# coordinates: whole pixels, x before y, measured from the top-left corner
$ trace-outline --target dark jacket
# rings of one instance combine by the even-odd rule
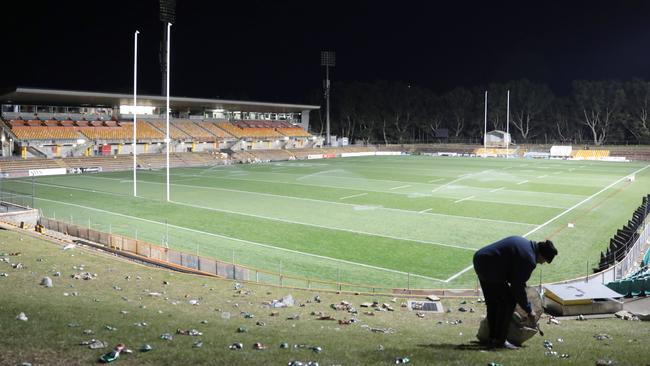
[[[520,236],[511,236],[498,241],[479,250],[475,253],[473,261],[475,269],[480,281],[488,283],[509,283],[515,300],[527,312],[531,311],[530,305],[527,298],[526,291],[526,283],[536,266],[537,253],[538,253],[537,243]]]

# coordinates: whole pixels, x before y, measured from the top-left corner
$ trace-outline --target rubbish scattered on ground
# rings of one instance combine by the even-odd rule
[[[195,306],[196,306],[200,305],[199,301],[195,299],[191,299],[193,300],[189,300],[189,304]]]
[[[461,300],[463,301],[460,301],[461,306],[462,305],[467,304],[467,301],[465,300]]]
[[[0,277],[8,277],[8,274],[3,272],[4,273],[0,273]]]
[[[262,304],[275,308],[283,308],[290,307],[294,306],[295,302],[292,296],[293,295],[287,295],[278,300],[274,300],[265,302]]]
[[[40,285],[45,286],[43,287],[49,288],[53,287],[52,279],[49,277],[43,277],[40,283]]]
[[[153,349],[151,345],[147,344],[145,344],[140,348],[140,352],[148,352],[152,350]]]
[[[222,312],[221,314],[221,318],[225,320],[226,320],[230,319],[231,315],[229,312]]]
[[[342,310],[349,311],[355,308],[348,302],[346,301],[342,301],[340,302],[335,304],[331,304],[330,307],[335,310]]]
[[[72,273],[71,278],[75,279],[90,280],[91,280],[97,277],[97,275],[96,273],[84,272],[79,272],[77,273],[73,274]]]
[[[88,335],[94,334],[94,332],[90,329],[85,329],[83,332],[83,334]]]
[[[419,318],[425,318],[425,314],[421,312],[416,312],[416,316]]]
[[[198,340],[194,342],[193,343],[192,347],[195,348],[201,348],[203,346],[203,342],[200,340]]]
[[[238,327],[237,329],[237,333],[244,333],[248,332],[248,329],[245,327]]]
[[[289,344],[287,343],[281,343],[280,346],[281,349],[287,349],[289,348]]]
[[[365,324],[364,323],[361,327],[369,330],[372,332],[376,333],[380,333],[391,334],[396,332],[396,330],[392,328],[378,328],[370,327],[369,325]]]
[[[270,316],[274,317],[275,316],[279,316],[279,312],[275,311],[274,311],[270,313]]]
[[[440,301],[440,298],[438,296],[434,295],[430,295],[426,297],[427,300],[432,301]]]
[[[407,364],[411,362],[410,358],[406,357],[402,357],[400,358],[396,358],[395,360],[395,364]]]
[[[625,310],[622,310],[617,312],[616,311],[615,316],[618,318],[624,320],[630,320],[635,321],[639,320],[639,318],[630,312]]]
[[[598,334],[594,335],[594,338],[597,340],[611,340],[612,338],[609,334],[603,333]]]
[[[559,343],[563,343],[564,342],[563,338],[557,338],[557,342]]]
[[[201,322],[199,323],[204,324],[208,324],[208,320],[201,320]]]
[[[287,320],[298,320],[300,319],[300,315],[298,314],[294,314],[292,315],[288,317],[287,316]]]
[[[24,312],[20,312],[17,316],[16,319],[22,321],[27,321],[28,319],[28,318],[25,314]]]
[[[72,323],[68,323],[67,326],[71,328],[80,327],[80,324],[75,322],[70,322]]]
[[[234,343],[229,346],[229,349],[234,350],[239,350],[243,349],[243,344],[241,343]]]
[[[19,270],[24,268],[24,265],[21,263],[14,263],[16,264],[12,264],[12,268]]]
[[[129,313],[129,312],[125,310],[121,310],[120,313],[123,315],[125,315]]]
[[[549,316],[547,323],[547,324],[551,324],[560,325],[560,321],[553,316]]]
[[[343,319],[338,321],[339,324],[342,325],[349,325],[354,323],[358,321],[354,318],[350,318],[352,319]]]
[[[70,250],[76,247],[76,244],[72,243],[73,244],[68,244],[63,247],[62,250]]]
[[[137,322],[132,325],[139,327],[144,327],[148,326],[148,323],[144,322]]]
[[[182,335],[195,336],[199,336],[203,335],[203,333],[198,331],[199,330],[193,329],[187,330],[177,329],[176,334]]]
[[[245,318],[247,319],[254,318],[254,314],[247,312],[241,312],[240,314]]]
[[[604,366],[615,365],[616,363],[615,361],[607,359],[600,359],[596,361],[595,366]]]
[[[53,273],[54,278],[55,277],[59,277],[61,276],[61,272],[57,271]]]
[[[494,362],[490,362],[489,364],[488,362],[488,366],[502,366],[502,364]]]
[[[584,317],[584,315],[580,314],[576,319],[576,320],[581,321],[586,321],[587,319],[588,318]]]
[[[257,321],[256,324],[258,326],[264,326],[266,325],[265,322],[261,321]]]
[[[468,310],[464,307],[459,307],[458,311],[461,312],[467,312]]]
[[[257,342],[253,344],[253,349],[258,350],[263,350],[267,349],[267,347],[261,343]]]
[[[552,350],[553,348],[553,343],[549,340],[544,340],[543,344],[544,348],[548,350]]]
[[[314,301],[317,303],[321,303],[321,299],[319,295],[317,295],[314,297]]]
[[[320,320],[334,321],[336,320],[333,316],[324,314],[320,316],[315,319]]]
[[[160,339],[169,341],[173,340],[173,336],[169,333],[165,333],[160,336]]]
[[[120,343],[110,352],[105,354],[99,358],[100,361],[104,363],[109,363],[114,361],[118,359],[119,358],[121,353],[124,352],[126,353],[126,348],[124,344]]]

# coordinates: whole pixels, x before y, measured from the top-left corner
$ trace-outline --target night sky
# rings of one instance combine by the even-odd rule
[[[334,81],[401,81],[443,92],[457,86],[472,86],[523,78],[546,83],[558,94],[567,93],[574,79],[650,79],[650,1],[382,1],[205,1],[177,0],[177,19],[172,29],[171,94],[179,96],[211,97],[303,103],[321,86],[324,72],[320,65],[320,51],[328,49],[337,51],[337,64],[331,75]],[[162,27],[158,14],[158,0],[68,1],[4,1],[0,28],[2,41],[0,87],[21,86],[130,93],[132,88],[133,31],[139,29],[139,93],[160,94],[161,86],[158,58]]]

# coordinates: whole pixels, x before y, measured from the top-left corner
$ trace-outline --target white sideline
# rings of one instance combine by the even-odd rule
[[[454,203],[457,203],[462,202],[466,200],[469,200],[475,197],[476,196],[471,196],[467,197],[454,201]]]
[[[443,180],[443,178],[439,178],[437,179],[431,180],[426,183],[433,183],[438,182],[442,180]]]
[[[350,261],[328,257],[275,246],[227,236],[184,227],[157,221],[123,214],[106,210],[65,202],[36,197],[35,199],[57,203],[110,214],[126,218],[133,219],[155,224],[166,225],[173,228],[220,238],[239,242],[272,249],[289,252],[297,254],[349,264],[405,275],[441,282],[444,282],[444,280],[426,276],[404,272],[396,270]]]
[[[430,208],[417,212],[421,214],[426,213],[433,210],[431,209],[433,208]]]
[[[490,191],[490,193],[498,192],[499,191],[505,189],[505,187],[499,187],[501,188],[497,188]]]
[[[340,200],[343,200],[351,198],[359,197],[364,196],[368,194],[369,193],[365,192],[363,193],[358,194],[342,197],[341,196]]]
[[[411,187],[411,185],[403,185],[401,186],[395,187],[388,189],[390,190],[394,190],[398,189],[407,188]]]
[[[528,182],[528,180],[523,180],[525,181],[518,182],[517,185],[520,185]]]
[[[650,165],[646,165],[645,167],[639,169],[633,173],[627,174],[623,177],[619,179],[597,192],[559,214],[552,218],[546,222],[525,234],[522,236],[526,237],[530,235],[569,212],[603,192],[622,181],[632,174],[637,174],[642,171],[650,167]],[[453,280],[464,273],[473,268],[473,264],[464,269],[443,281],[447,283]]]

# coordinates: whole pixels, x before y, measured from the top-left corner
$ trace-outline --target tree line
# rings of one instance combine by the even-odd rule
[[[482,142],[484,127],[484,92],[488,92],[487,130],[506,130],[507,116],[506,91],[510,89],[510,132],[515,143],[612,144],[639,144],[650,143],[650,126],[649,117],[650,83],[642,80],[621,81],[609,80],[595,81],[579,80],[572,82],[570,94],[566,96],[557,96],[547,85],[523,79],[481,87],[461,87],[439,94],[428,89],[399,82],[378,81],[374,82],[350,82],[333,84],[331,95],[331,135],[349,138],[350,142],[361,141],[365,143],[416,143],[446,141],[455,142]],[[314,94],[312,99],[323,106],[312,118],[312,129],[325,135],[325,109],[323,96]]]

